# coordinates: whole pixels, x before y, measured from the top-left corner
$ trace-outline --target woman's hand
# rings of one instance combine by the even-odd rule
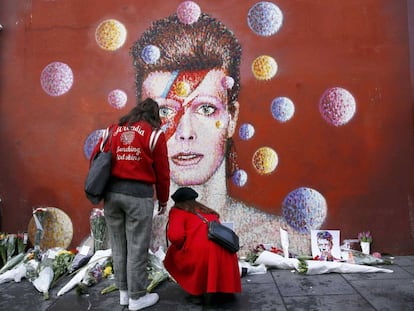
[[[160,203],[159,201],[158,210],[158,215],[161,215],[165,213],[167,205],[167,203]]]

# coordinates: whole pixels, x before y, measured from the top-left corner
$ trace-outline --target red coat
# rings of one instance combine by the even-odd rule
[[[217,292],[226,293],[232,293],[241,292],[241,282],[237,255],[229,252],[207,238],[207,225],[196,215],[177,208],[171,208],[169,215],[169,222],[167,232],[168,239],[170,240],[171,244],[167,251],[164,263],[165,267],[171,275],[185,291],[193,295],[200,295],[206,293],[213,293]],[[201,214],[209,220],[218,220],[217,216],[213,214]]]

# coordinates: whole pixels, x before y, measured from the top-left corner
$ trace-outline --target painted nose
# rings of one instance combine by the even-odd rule
[[[191,113],[188,109],[183,115],[180,120],[177,128],[176,135],[177,139],[181,141],[194,140],[196,137],[192,124]]]

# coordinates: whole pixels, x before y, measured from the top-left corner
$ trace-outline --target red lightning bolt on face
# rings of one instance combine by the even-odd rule
[[[185,111],[185,109],[191,105],[192,98],[192,94],[197,87],[198,87],[205,77],[209,70],[201,70],[197,71],[188,71],[180,72],[176,77],[169,89],[166,96],[167,99],[172,99],[176,102],[180,103],[180,107],[177,107],[176,112],[172,118],[165,117],[161,117],[162,127],[165,131],[167,141],[174,134],[179,123]]]

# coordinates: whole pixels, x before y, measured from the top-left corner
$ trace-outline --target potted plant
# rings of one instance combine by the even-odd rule
[[[373,240],[370,231],[365,231],[367,232],[360,232],[358,235],[358,239],[360,242],[361,249],[364,254],[370,254],[370,244],[372,241]]]

